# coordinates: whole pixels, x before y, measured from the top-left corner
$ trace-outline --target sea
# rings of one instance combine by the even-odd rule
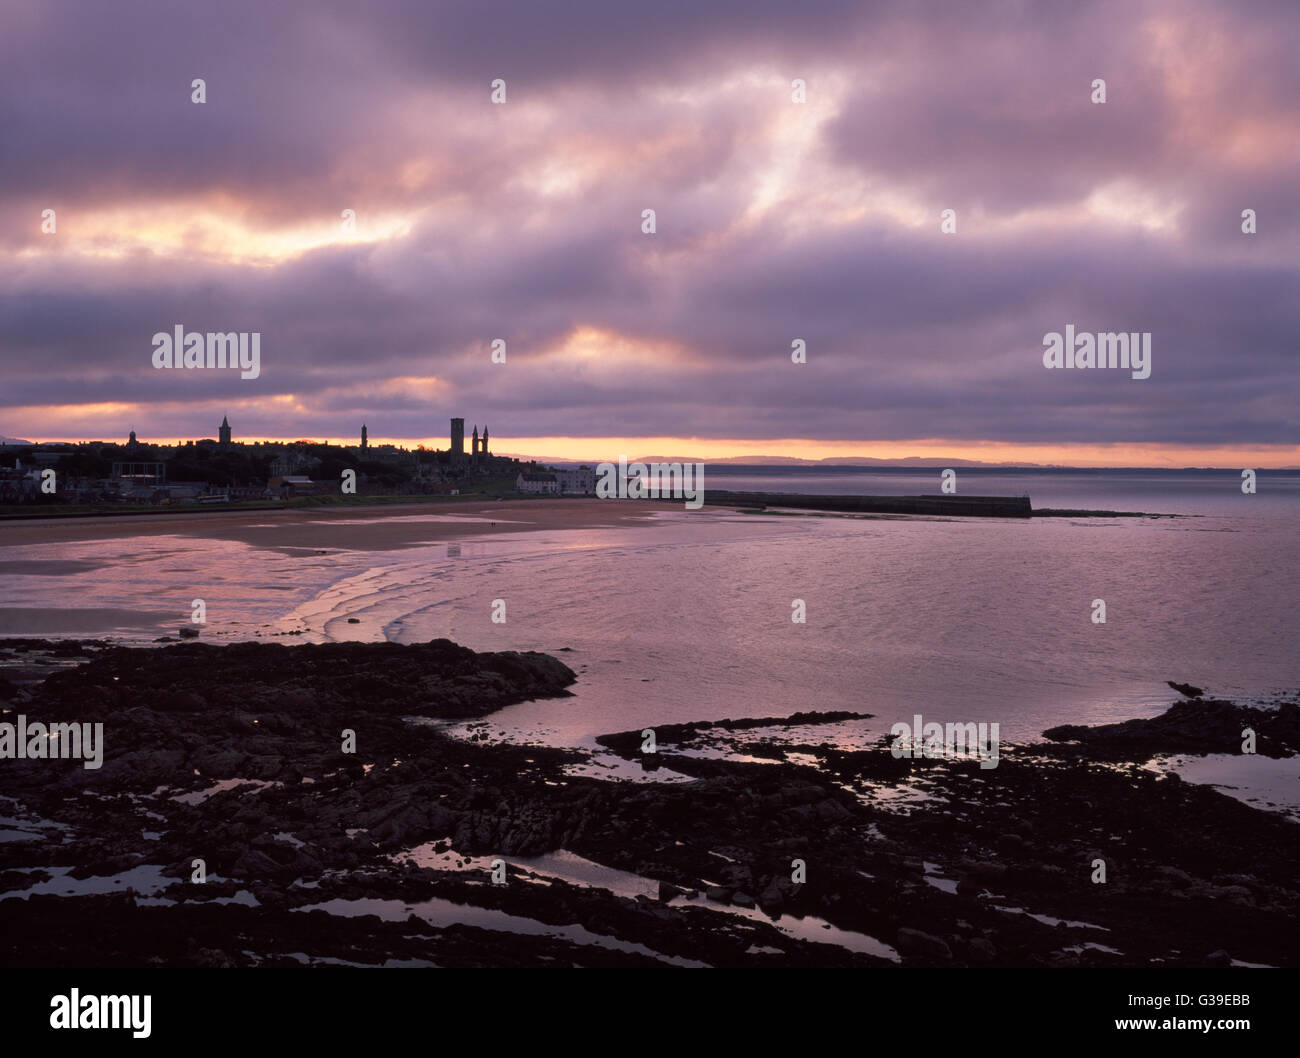
[[[182,535],[134,536],[64,544],[6,546],[1,526],[0,630],[9,635],[47,633],[22,627],[21,614],[49,607],[122,615],[110,635],[131,644],[174,631],[194,596],[206,600],[205,640],[217,642],[294,632],[277,642],[350,640],[416,642],[444,636],[476,650],[537,650],[557,655],[579,674],[570,697],[522,703],[488,717],[494,737],[588,748],[598,734],[700,720],[782,716],[806,710],[846,710],[873,715],[839,738],[868,744],[900,721],[998,723],[1002,741],[1033,741],[1054,725],[1105,723],[1159,714],[1177,697],[1165,681],[1192,683],[1212,695],[1267,705],[1300,690],[1300,472],[1259,471],[1254,493],[1243,492],[1240,471],[1012,471],[956,467],[958,494],[1029,495],[1035,508],[1142,512],[1160,517],[930,518],[739,512],[657,504],[649,524],[485,535],[394,550],[349,549],[299,553]],[[940,469],[709,466],[706,487],[739,491],[886,495],[938,494]],[[1300,767],[1285,766],[1264,785],[1300,786]],[[443,523],[460,519],[449,514],[381,515]]]

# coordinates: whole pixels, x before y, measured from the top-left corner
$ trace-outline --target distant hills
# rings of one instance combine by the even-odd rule
[[[756,454],[730,457],[701,459],[697,456],[642,455],[628,461],[644,463],[702,463],[713,466],[720,465],[762,467],[924,469],[965,467],[1010,470],[1076,471],[1146,471],[1159,472],[1237,470],[1237,467],[1080,467],[1067,464],[1041,464],[1024,461],[986,461],[947,457],[923,457],[915,456],[888,458],[857,456],[828,457],[821,459]],[[601,459],[576,460],[572,458],[516,453],[493,453],[502,457],[553,465],[596,465]],[[29,446],[38,442],[0,435],[0,445]],[[1300,472],[1300,466],[1264,468],[1273,472]],[[283,441],[278,444],[312,443]],[[74,445],[85,442],[72,441],[63,443]]]
[[[1025,461],[985,461],[946,457],[919,457],[877,458],[861,456],[832,457],[817,459],[757,454],[731,457],[702,459],[697,456],[640,455],[628,461],[644,463],[672,463],[697,462],[712,466],[720,465],[766,467],[835,468],[866,468],[923,469],[964,467],[1009,470],[1076,471],[1104,472],[1108,470],[1165,472],[1227,470],[1240,469],[1235,467],[1184,466],[1180,467],[1080,467],[1067,464],[1041,464]],[[510,457],[544,464],[563,465],[576,465],[581,462],[595,466],[601,459],[576,460],[569,457],[550,457],[510,452]],[[1267,468],[1272,471],[1296,472],[1300,467]]]
[[[701,459],[697,456],[685,456],[641,455],[628,461],[646,463],[701,462],[711,465],[786,466],[815,467],[913,467],[918,468],[983,467],[1055,469],[1057,465],[1045,465],[1020,461],[996,462],[940,457],[903,457],[891,459],[864,457],[830,457],[816,460],[795,457],[756,455]],[[528,454],[508,453],[511,458],[548,464],[566,464],[582,462],[569,457],[552,457]],[[588,464],[599,463],[599,459],[587,459]]]
[[[963,467],[1023,467],[1049,469],[1046,465],[1018,461],[1010,462],[989,462],[956,458],[930,457],[875,458],[869,457],[829,457],[817,460],[794,457],[749,455],[733,457],[704,459],[693,457],[639,456],[637,462],[704,462],[710,464],[783,466],[811,466],[908,467],[930,468]]]

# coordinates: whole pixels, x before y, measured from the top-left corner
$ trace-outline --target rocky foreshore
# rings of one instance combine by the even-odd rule
[[[1239,752],[1242,726],[1257,728],[1261,754],[1295,752],[1296,701],[1246,713],[1230,702],[1184,702],[1138,727],[1054,730],[1055,742],[1003,748],[999,767],[983,771],[975,761],[895,759],[884,739],[866,749],[840,749],[834,731],[868,717],[844,712],[660,726],[650,755],[638,730],[600,739],[641,781],[592,777],[585,752],[456,737],[442,722],[482,717],[512,702],[566,694],[574,673],[555,658],[533,653],[475,653],[452,643],[123,647],[11,640],[0,642],[0,723],[103,723],[102,767],[71,759],[0,759],[0,961],[13,966],[274,965],[1097,966],[1295,964],[1297,824],[1214,790],[1140,767],[1155,752]]]
[[[1161,716],[1093,727],[1063,725],[1046,730],[1045,736],[1059,743],[1074,743],[1079,754],[1095,759],[1142,762],[1158,754],[1181,753],[1203,754],[1221,753],[1240,746],[1248,732],[1254,733],[1255,753],[1274,758],[1291,757],[1300,752],[1300,711],[1294,708],[1270,709],[1246,706],[1219,699],[1203,699],[1197,694],[1175,703]],[[1180,684],[1180,690],[1195,690]]]

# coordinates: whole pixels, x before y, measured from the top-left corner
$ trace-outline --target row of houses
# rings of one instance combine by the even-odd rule
[[[559,495],[563,494],[588,495],[595,495],[596,476],[594,469],[585,465],[574,469],[550,468],[523,471],[518,475],[516,487],[518,491],[529,494],[542,494]]]
[[[341,489],[339,479],[317,480],[305,474],[272,476],[265,484],[258,483],[245,486],[220,486],[201,481],[167,481],[159,463],[157,472],[121,473],[109,478],[94,478],[65,475],[54,479],[56,492],[47,495],[41,467],[0,468],[0,504],[29,503],[52,500],[61,503],[97,505],[102,504],[159,505],[182,504],[223,504],[234,502],[282,500],[305,496],[337,495]],[[381,486],[360,475],[357,481],[358,495],[439,494],[458,495],[459,489],[450,482],[421,481],[402,488]],[[145,466],[132,464],[126,470],[143,470]]]
[[[340,482],[336,480],[316,480],[306,475],[286,475],[271,478],[267,487],[267,497],[285,499],[303,496],[337,495],[340,491]],[[428,479],[418,479],[413,483],[401,488],[394,487],[386,488],[370,484],[364,474],[357,478],[357,495],[459,495],[460,489],[452,482]]]
[[[205,482],[160,480],[152,475],[123,475],[111,478],[93,478],[74,476],[55,477],[53,498],[59,502],[92,504],[109,503],[135,504],[202,503],[224,503],[234,498],[250,498],[241,494],[254,490],[235,489],[212,486]],[[0,503],[30,503],[49,496],[41,467],[27,468],[0,468]]]

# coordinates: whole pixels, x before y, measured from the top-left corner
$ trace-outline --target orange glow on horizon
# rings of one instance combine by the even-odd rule
[[[855,457],[895,461],[912,458],[1088,467],[1141,467],[1162,468],[1207,467],[1270,469],[1300,469],[1300,445],[1191,446],[1155,444],[1023,444],[1006,442],[933,439],[902,441],[833,441],[802,439],[709,439],[694,437],[509,437],[492,434],[493,453],[545,460],[595,462],[620,458],[669,457],[706,461],[748,456],[811,459]],[[70,419],[81,427],[74,432],[34,436],[5,426],[0,433],[36,441],[116,441],[124,444],[129,427],[122,428],[128,407],[108,404],[95,407],[96,417],[115,420],[92,432],[85,431],[88,407],[82,405]],[[288,437],[235,435],[235,443],[288,443],[305,440],[344,447],[358,447],[359,436],[313,436],[306,432]],[[418,438],[385,437],[370,433],[369,444],[446,450],[450,443],[447,435]],[[176,445],[203,437],[149,437],[136,429],[143,444]],[[51,408],[38,417],[49,422]]]

